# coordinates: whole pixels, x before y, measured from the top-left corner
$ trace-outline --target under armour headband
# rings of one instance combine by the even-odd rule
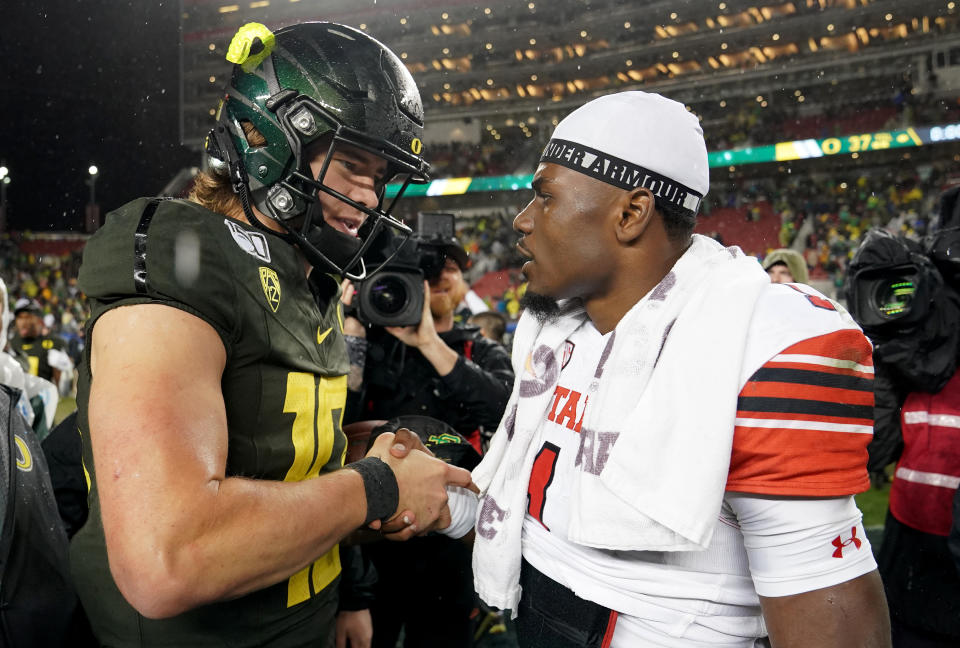
[[[638,91],[629,91],[602,96],[585,104],[563,119],[555,130],[541,157],[541,162],[555,163],[624,189],[646,187],[659,198],[695,214],[709,187],[709,170],[706,147],[698,119],[681,104],[657,94]]]

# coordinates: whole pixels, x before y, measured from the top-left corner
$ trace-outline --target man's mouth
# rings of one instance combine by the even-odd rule
[[[522,239],[516,244],[516,248],[517,248],[521,255],[531,260],[533,260],[534,255],[529,250],[524,244]]]
[[[335,217],[327,221],[336,229],[344,233],[355,237],[358,235],[358,231],[363,222],[361,219],[339,218]]]

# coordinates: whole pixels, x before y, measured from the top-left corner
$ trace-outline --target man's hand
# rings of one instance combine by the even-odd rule
[[[432,456],[436,456],[423,443],[419,435],[407,428],[399,428],[394,435],[393,444],[390,449],[390,454],[399,459],[403,459],[413,450],[418,450]]]
[[[401,327],[384,327],[386,331],[407,345],[418,349],[424,357],[433,367],[439,376],[444,377],[453,370],[458,360],[458,354],[445,343],[437,332],[430,306],[430,290],[428,281],[424,281],[424,303],[419,324],[415,326]]]
[[[394,472],[399,486],[400,502],[397,511],[401,516],[408,510],[416,519],[395,539],[402,539],[438,528],[444,528],[450,524],[450,514],[447,504],[446,485],[470,486],[471,476],[468,471],[448,464],[421,451],[409,452],[405,458],[399,459],[390,452],[396,438],[391,433],[379,435],[367,456],[376,456],[389,465]]]
[[[385,537],[392,540],[406,540],[415,535],[417,530],[415,514],[409,509],[397,514],[386,523],[378,521],[371,523],[370,528],[378,531]],[[413,449],[435,456],[423,443],[418,435],[407,428],[399,428],[394,435],[393,443],[390,448],[390,454],[399,459],[404,459]]]
[[[412,511],[406,510],[379,526],[379,531],[386,539],[398,541],[406,540],[418,534],[415,518]],[[393,444],[390,449],[391,455],[397,458],[402,458],[414,450],[425,452],[433,456],[432,452],[424,445],[417,434],[406,428],[399,428],[396,433]],[[467,489],[472,492],[479,495],[479,488],[471,481]],[[434,530],[440,530],[448,527],[438,524]],[[451,508],[450,512],[452,517],[454,512]]]
[[[424,280],[424,300],[420,322],[416,326],[396,327],[384,327],[386,331],[400,340],[406,345],[419,348],[438,343],[443,344],[436,330],[434,321],[430,306],[430,291],[429,282]]]
[[[339,611],[336,617],[335,642],[336,648],[370,648],[373,634],[372,618],[369,609],[352,611]]]

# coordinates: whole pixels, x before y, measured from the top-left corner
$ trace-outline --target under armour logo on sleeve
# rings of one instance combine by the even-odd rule
[[[851,538],[844,541],[840,535],[833,539],[831,544],[836,548],[832,555],[835,558],[843,558],[843,548],[854,544],[855,549],[859,550],[862,544],[862,540],[857,537],[857,527],[851,527]]]

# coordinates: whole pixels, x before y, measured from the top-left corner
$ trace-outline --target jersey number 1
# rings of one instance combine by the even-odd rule
[[[546,441],[539,451],[534,461],[528,485],[528,503],[527,512],[549,530],[547,526],[543,521],[543,513],[547,497],[547,489],[553,480],[560,448]]]

